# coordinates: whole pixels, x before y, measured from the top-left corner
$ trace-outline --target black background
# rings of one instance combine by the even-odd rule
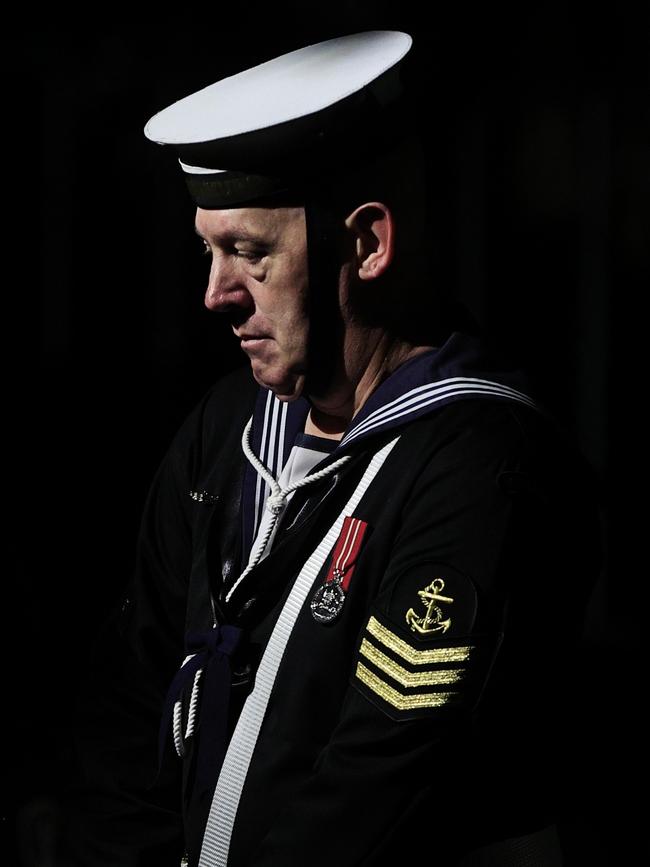
[[[186,28],[98,33],[21,31],[3,39],[4,125],[4,335],[6,388],[5,512],[9,518],[9,570],[2,584],[6,671],[15,673],[5,690],[5,757],[10,759],[8,798],[2,821],[11,831],[16,817],[28,838],[34,817],[55,798],[62,771],[51,758],[69,723],[69,693],[92,636],[129,577],[138,522],[149,482],[176,427],[207,388],[221,374],[245,362],[225,322],[202,307],[209,266],[192,228],[195,213],[174,154],[144,138],[143,126],[152,114],[202,86],[292,49],[331,37],[368,29],[404,29],[414,37],[412,64],[421,120],[431,144],[429,189],[447,211],[442,269],[431,278],[448,281],[481,322],[520,357],[546,401],[568,425],[599,478],[607,563],[586,612],[583,669],[576,672],[576,687],[583,695],[582,741],[567,745],[567,779],[581,779],[564,826],[570,864],[626,863],[648,846],[633,781],[643,777],[645,714],[639,700],[648,676],[640,660],[646,538],[641,458],[644,454],[645,364],[650,166],[647,18],[606,8],[596,17],[546,5],[526,12],[476,15],[430,7],[430,22],[407,3],[329,2],[321,10],[292,2],[268,7],[245,5],[223,18],[190,7],[177,11]],[[549,611],[549,642],[553,640],[553,610],[562,604],[562,590],[550,574],[539,600]]]

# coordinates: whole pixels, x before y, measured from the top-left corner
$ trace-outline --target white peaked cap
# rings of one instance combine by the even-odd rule
[[[156,143],[174,147],[192,198],[202,207],[217,208],[233,206],[265,196],[301,190],[339,172],[347,172],[364,153],[364,144],[380,150],[408,133],[409,122],[404,113],[400,64],[414,42],[409,34],[398,31],[369,31],[339,37],[300,48],[220,80],[177,101],[150,117],[144,128],[145,136]]]

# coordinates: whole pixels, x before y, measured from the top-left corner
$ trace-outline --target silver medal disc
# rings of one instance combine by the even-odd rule
[[[333,621],[338,615],[342,608],[345,600],[345,593],[341,586],[339,581],[333,580],[326,583],[319,587],[311,600],[310,605],[313,617],[319,622],[326,623]]]

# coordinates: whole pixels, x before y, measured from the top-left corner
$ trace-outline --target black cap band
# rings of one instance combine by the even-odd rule
[[[218,209],[239,206],[258,199],[291,191],[287,182],[280,178],[235,171],[226,171],[213,174],[195,174],[184,171],[184,176],[190,195],[197,205],[204,209]]]

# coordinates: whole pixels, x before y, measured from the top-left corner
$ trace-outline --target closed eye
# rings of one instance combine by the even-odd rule
[[[247,260],[247,261],[256,262],[262,258],[262,254],[249,251],[235,250],[236,255]]]
[[[256,262],[263,258],[264,253],[243,250],[239,250],[233,246],[232,253],[238,257],[246,259],[247,261]],[[212,251],[208,243],[204,239],[203,244],[202,255],[211,255]]]

